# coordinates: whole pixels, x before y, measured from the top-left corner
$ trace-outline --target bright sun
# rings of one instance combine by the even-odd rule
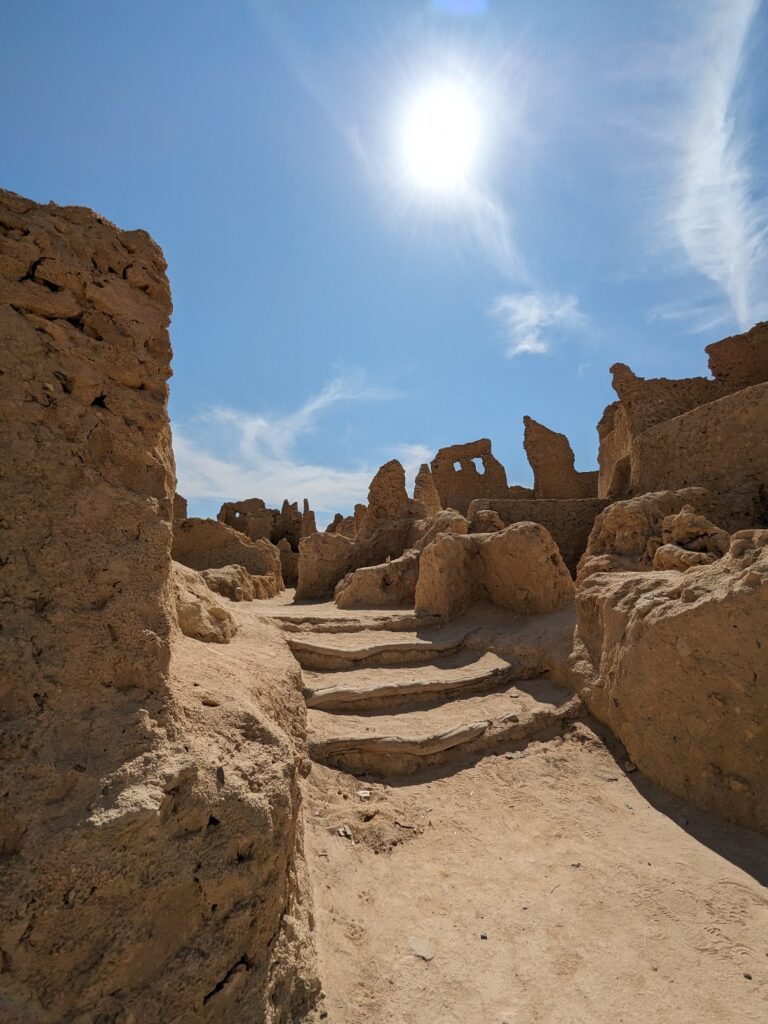
[[[403,161],[408,176],[413,183],[423,189],[438,192],[454,192],[466,184],[476,161],[481,140],[481,117],[470,93],[458,83],[449,81],[434,84],[416,96],[406,110],[401,139]]]

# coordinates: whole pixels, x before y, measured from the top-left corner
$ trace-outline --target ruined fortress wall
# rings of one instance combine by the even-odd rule
[[[598,486],[599,495],[617,500],[641,493],[637,479],[630,481],[630,466],[635,439],[646,432],[744,389],[768,381],[768,323],[759,323],[749,331],[709,345],[706,350],[713,379],[701,377],[672,380],[664,378],[645,379],[636,375],[625,364],[615,364],[611,369],[614,389],[620,400],[607,407],[597,427],[600,441],[598,460],[600,468]],[[649,490],[666,489],[665,477],[656,478],[645,473],[642,486]],[[702,438],[697,447],[718,441],[715,437]]]
[[[658,378],[647,379],[637,376],[626,364],[616,363],[611,368],[613,387],[619,397],[627,419],[629,434],[633,437],[657,424],[668,420],[721,397],[731,389],[723,382],[702,377],[676,379]]]
[[[452,508],[466,516],[470,502],[477,498],[508,498],[508,486],[505,468],[493,455],[489,438],[476,441],[440,449],[431,464],[432,477],[443,508]],[[482,472],[478,469],[475,459],[482,464]]]
[[[274,511],[267,509],[264,500],[257,498],[252,498],[236,502],[224,502],[220,508],[217,519],[234,529],[245,531],[248,518],[261,513],[268,513],[267,518],[272,520]]]
[[[631,489],[634,495],[661,489],[677,490],[689,486],[705,487],[716,495],[728,495],[732,519],[719,524],[730,531],[748,526],[762,525],[768,521],[768,436],[764,427],[768,419],[768,382],[742,390],[650,428],[634,439],[631,452]]]
[[[170,296],[162,253],[145,232],[123,232],[86,209],[45,206],[0,191],[0,418],[4,438],[2,484],[0,699],[4,807],[0,822],[0,946],[3,952],[0,1003],[7,1022],[173,1020],[288,1021],[312,991],[312,967],[300,920],[300,815],[296,779],[301,739],[300,717],[292,734],[272,722],[270,705],[230,708],[211,736],[188,670],[173,672],[172,650],[220,647],[181,637],[175,622],[169,578],[174,471],[166,403],[171,353],[168,335]],[[261,772],[245,787],[230,767],[241,731]],[[300,703],[298,677],[287,654],[284,674],[271,684]],[[239,862],[238,835],[246,835],[250,853]],[[288,933],[280,926],[287,913],[300,922]],[[275,948],[282,947],[280,971],[271,965]]]
[[[723,382],[700,377],[674,380],[664,378],[646,379],[635,375],[629,367],[623,364],[616,364],[611,367],[613,387],[619,397],[618,401],[607,407],[598,425],[599,443],[598,461],[599,467],[598,496],[620,500],[636,492],[631,490],[630,479],[631,450],[635,439],[642,432],[717,399],[728,393],[729,387]],[[665,489],[660,482],[649,490]]]
[[[570,572],[575,576],[580,557],[586,549],[590,532],[599,513],[610,503],[606,500],[594,499],[558,499],[526,500],[504,499],[477,500],[472,502],[469,509],[470,522],[480,510],[488,509],[497,513],[505,526],[524,521],[535,522],[545,527],[553,537]]]
[[[538,499],[579,499],[597,497],[598,475],[597,471],[581,472],[576,470],[574,455],[570,443],[564,434],[551,430],[530,417],[524,416],[524,446],[529,463],[534,474],[534,496]]]

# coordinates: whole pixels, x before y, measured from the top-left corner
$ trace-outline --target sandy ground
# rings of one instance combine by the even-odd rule
[[[316,933],[325,995],[315,1019],[335,1024],[644,1024],[736,1024],[768,1021],[768,839],[725,825],[656,789],[637,773],[626,774],[602,742],[581,723],[568,738],[530,744],[517,752],[486,757],[462,768],[394,782],[363,780],[316,765],[306,782],[307,842],[315,893]]]

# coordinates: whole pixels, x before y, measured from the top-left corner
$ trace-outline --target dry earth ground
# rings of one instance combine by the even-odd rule
[[[452,769],[385,783],[315,765],[306,783],[309,857],[315,893],[316,937],[325,996],[316,1017],[332,1024],[624,1024],[743,1024],[768,1020],[768,839],[721,823],[655,788],[636,772],[627,775],[600,739],[582,723],[570,735]],[[352,838],[337,834],[346,825]]]
[[[768,1021],[768,838],[728,825],[657,788],[637,771],[625,772],[626,753],[604,729],[590,719],[548,739],[546,733],[498,754],[479,755],[403,777],[358,777],[315,763],[305,782],[306,847],[314,893],[315,934],[324,993],[314,1020],[337,1024],[749,1024]],[[269,601],[237,607],[238,618],[273,616],[322,621],[329,641],[348,615],[325,601],[293,607],[291,591]],[[352,614],[370,622],[398,614],[361,611]]]

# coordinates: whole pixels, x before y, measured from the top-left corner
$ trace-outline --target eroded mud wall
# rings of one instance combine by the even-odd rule
[[[0,868],[0,1014],[4,1021],[290,1021],[317,987],[301,907],[300,809],[296,779],[302,756],[301,719],[274,722],[263,708],[232,695],[228,716],[213,731],[190,710],[195,647],[212,647],[181,636],[175,621],[170,585],[170,549],[175,479],[166,405],[171,354],[168,331],[171,303],[162,252],[144,231],[122,232],[87,209],[44,206],[0,191],[0,417],[3,431],[0,696],[4,810],[0,823],[3,856]],[[299,706],[298,685],[287,658],[274,684]],[[247,747],[254,770],[246,782],[234,752]],[[184,654],[174,672],[174,648]]]

